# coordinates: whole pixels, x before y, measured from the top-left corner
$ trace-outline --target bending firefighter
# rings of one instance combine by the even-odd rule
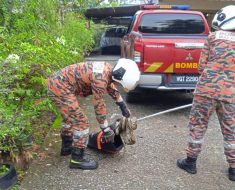
[[[213,112],[215,111],[218,117],[224,139],[224,151],[229,167],[228,172],[230,180],[235,181],[235,6],[231,5],[223,8],[216,13],[212,22],[212,26],[216,31],[210,34],[201,53],[199,65],[199,72],[201,75],[196,87],[194,94],[194,98],[192,108],[190,114],[188,127],[190,132],[190,136],[188,146],[186,150],[187,158],[177,160],[178,167],[185,170],[189,173],[194,174],[197,172],[196,165],[197,158],[201,150],[203,138],[207,130],[209,119]]]
[[[70,168],[91,169],[96,169],[99,164],[87,155],[85,155],[85,150],[87,145],[89,133],[89,124],[88,119],[81,108],[78,100],[78,96],[83,97],[94,95],[92,100],[94,107],[97,120],[103,133],[103,137],[106,142],[113,142],[115,134],[106,117],[107,113],[106,105],[104,100],[104,96],[107,91],[108,93],[120,108],[123,116],[128,118],[130,116],[130,112],[123,100],[119,92],[115,86],[115,82],[121,84],[126,91],[133,90],[136,86],[139,80],[140,74],[137,66],[134,61],[126,59],[119,59],[119,60],[112,70],[110,63],[104,62],[85,62],[72,65],[66,67],[57,72],[49,78],[47,80],[48,94],[62,115],[63,120],[61,132],[62,143],[61,154],[62,156],[71,154],[70,164]]]

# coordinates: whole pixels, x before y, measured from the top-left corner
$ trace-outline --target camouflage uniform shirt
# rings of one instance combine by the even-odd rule
[[[112,68],[110,64],[105,62],[86,62],[70,65],[62,69],[51,77],[59,79],[60,83],[56,84],[52,84],[57,86],[55,87],[57,88],[51,87],[50,82],[48,82],[49,89],[58,89],[56,93],[59,97],[64,97],[68,94],[72,93],[78,96],[85,97],[93,94],[93,100],[92,100],[94,107],[96,115],[97,120],[100,124],[104,124],[106,119],[107,111],[106,105],[104,100],[104,96],[106,92],[117,102],[122,98],[119,92],[116,88],[111,78]],[[59,90],[63,87],[63,91]],[[61,94],[64,92],[65,90],[66,94]]]
[[[195,94],[212,98],[219,100],[224,101],[231,103],[235,103],[235,32],[221,31],[217,31],[210,34],[201,53],[198,70],[201,75],[195,90]]]

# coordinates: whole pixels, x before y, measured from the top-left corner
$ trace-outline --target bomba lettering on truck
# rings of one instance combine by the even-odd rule
[[[181,63],[175,63],[175,68],[178,69],[184,68],[185,70],[185,68],[196,69],[198,68],[198,63],[197,62],[191,63],[187,62],[183,62]]]

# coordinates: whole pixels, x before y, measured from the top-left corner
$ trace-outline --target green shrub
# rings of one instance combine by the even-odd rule
[[[5,165],[0,165],[0,177],[7,173],[9,170],[9,168]]]
[[[0,22],[2,25],[0,28],[0,118],[0,151],[5,152],[11,152],[15,149],[22,149],[23,146],[22,141],[26,139],[29,134],[42,134],[35,130],[44,130],[48,131],[50,127],[45,127],[50,117],[46,120],[40,119],[44,112],[56,111],[55,110],[46,95],[45,80],[50,74],[63,67],[83,60],[83,52],[91,50],[94,44],[93,37],[93,31],[87,28],[87,22],[83,15],[79,13],[68,13],[61,15],[60,7],[57,0],[30,0],[24,1],[18,0],[10,1],[0,0],[0,15],[5,15]],[[7,2],[14,2],[11,4],[5,2]]]

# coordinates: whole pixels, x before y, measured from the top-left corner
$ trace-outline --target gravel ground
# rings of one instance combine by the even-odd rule
[[[177,159],[185,156],[184,150],[187,144],[188,132],[187,126],[188,116],[190,109],[184,109],[145,120],[138,123],[138,128],[136,131],[137,139],[137,143],[131,146],[127,146],[119,153],[115,155],[107,155],[88,149],[88,153],[99,162],[99,169],[92,171],[72,170],[68,168],[70,156],[64,157],[59,157],[60,145],[58,134],[50,134],[47,141],[49,156],[43,161],[35,160],[31,166],[20,188],[23,190],[62,190],[66,189],[73,190],[77,189],[86,190],[104,189],[111,190],[118,190],[122,189],[139,190],[157,189],[164,190],[198,190],[202,189],[211,190],[230,190],[235,189],[235,184],[227,179],[227,164],[223,152],[223,143],[218,121],[215,115],[212,116],[206,136],[204,141],[203,150],[198,160],[198,173],[195,175],[191,175],[177,168],[176,163]],[[191,102],[191,98],[187,95],[177,94],[150,93],[141,98],[138,104],[128,104],[132,114],[138,118],[177,106],[187,104]],[[84,108],[91,122],[91,131],[98,130],[94,114],[93,108],[90,102],[90,98],[81,100],[81,104]],[[109,97],[106,97],[110,117],[112,113],[120,113],[116,106]]]

